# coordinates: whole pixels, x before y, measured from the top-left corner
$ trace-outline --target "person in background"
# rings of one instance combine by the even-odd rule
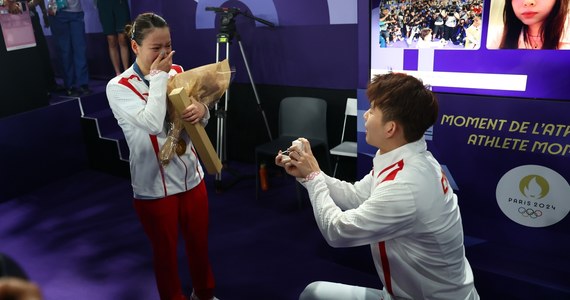
[[[465,48],[468,49],[477,49],[480,47],[481,33],[481,20],[479,16],[475,16],[473,19],[473,23],[466,29]]]
[[[40,12],[43,16],[44,25],[45,29],[49,27],[49,21],[45,4],[42,0],[30,0],[27,4],[29,13],[36,42],[36,47],[40,59],[41,69],[44,75],[45,83],[47,88],[46,92],[49,98],[52,92],[60,92],[64,90],[64,88],[56,82],[52,65],[48,46],[44,35],[37,10],[38,6],[40,8]],[[7,4],[9,13],[16,14],[20,14],[24,12],[25,8],[25,1],[14,1],[10,0],[5,3]]]
[[[456,32],[456,28],[459,18],[459,14],[454,9],[450,9],[448,13],[445,14],[444,35],[443,39],[447,42],[450,42],[454,43],[457,37],[453,34]]]
[[[15,277],[0,277],[0,300],[42,300],[43,298],[40,289],[36,284],[24,279],[19,278]]]
[[[40,13],[41,13],[45,28],[49,28],[50,26],[48,15],[45,3],[43,0],[30,0],[28,3],[32,24],[36,41],[36,45],[39,53],[46,82],[48,93],[64,91],[64,87],[60,85],[56,82],[55,76],[51,61],[50,53],[40,22],[39,14],[36,8],[40,8]]]
[[[472,8],[472,11],[477,15],[481,15],[483,10],[482,9],[481,5],[479,4],[481,3],[475,3]]]
[[[122,71],[126,70],[130,65],[130,51],[128,43],[128,38],[124,32],[124,28],[131,20],[128,0],[95,0],[98,11],[100,21],[107,40],[109,55],[116,75],[120,75]]]
[[[390,41],[388,27],[390,23],[394,23],[394,21],[391,17],[390,12],[386,9],[381,9],[380,11],[379,22],[379,40],[380,46],[381,48],[385,48]]]
[[[467,24],[465,20],[466,19],[459,19],[459,21],[456,27],[456,30],[454,34],[455,38],[454,44],[456,45],[460,45],[464,46],[465,42]]]
[[[4,0],[2,3],[3,6],[7,8],[9,13],[12,14],[20,14],[23,12],[23,8],[21,3],[19,2],[21,1],[11,0]]]
[[[444,27],[444,18],[441,13],[442,12],[439,12],[435,13],[434,29],[434,33],[433,34],[435,39],[440,39],[443,37]]]
[[[323,173],[312,153],[309,141],[301,138],[303,147],[293,146],[289,148],[289,159],[285,159],[280,150],[275,158],[275,163],[285,168],[286,172],[295,177],[307,189],[317,225],[326,241],[333,247],[350,247],[370,245],[374,263],[384,290],[322,281],[314,282],[308,285],[300,295],[300,299],[376,299],[479,299],[470,265],[465,256],[463,228],[457,199],[440,165],[428,150],[423,134],[438,118],[438,102],[433,92],[415,77],[400,73],[375,75],[367,89],[370,107],[364,114],[367,143],[379,149],[373,160],[373,167],[369,174],[353,184],[333,178]]]
[[[506,0],[504,8],[504,27],[502,36],[499,47],[501,49],[570,49],[570,32],[568,31],[569,11],[568,0]]]
[[[150,241],[152,247],[154,268],[158,290],[161,300],[187,299],[183,293],[178,271],[177,247],[180,228],[185,242],[185,249],[188,260],[193,289],[190,300],[213,300],[215,283],[208,255],[208,197],[204,179],[204,172],[200,164],[191,140],[184,130],[180,136],[176,153],[167,165],[162,165],[158,158],[159,150],[166,142],[169,129],[176,116],[188,122],[206,124],[210,116],[208,108],[200,103],[193,103],[179,116],[173,111],[167,108],[167,83],[169,78],[182,71],[181,67],[172,63],[173,52],[169,26],[163,18],[153,13],[144,13],[137,16],[132,24],[126,25],[125,32],[131,40],[130,45],[136,57],[134,64],[118,76],[109,81],[106,88],[107,98],[113,113],[123,131],[130,150],[129,160],[134,199],[134,206],[144,230]]]
[[[443,44],[439,42],[433,42],[432,39],[433,38],[432,31],[430,28],[421,28],[419,37],[420,36],[416,44],[416,48],[439,48],[443,47]]]
[[[41,291],[38,285],[30,280],[28,275],[20,264],[10,256],[4,253],[0,253],[0,300],[42,300],[43,298]]]
[[[66,95],[75,97],[84,96],[91,94],[89,87],[89,77],[86,50],[86,44],[84,14],[80,0],[67,0],[65,7],[58,8],[57,11],[48,11],[52,34],[57,46],[58,54],[61,63],[63,74],[63,80],[66,91]]]

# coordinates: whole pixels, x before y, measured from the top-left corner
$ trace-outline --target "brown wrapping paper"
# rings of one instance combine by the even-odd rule
[[[168,95],[173,90],[177,88],[184,87],[187,92],[189,97],[193,97],[198,101],[205,104],[210,107],[216,103],[228,88],[230,79],[231,72],[228,61],[227,59],[216,63],[210,64],[202,66],[177,74],[170,79],[168,85]]]
[[[169,117],[171,124],[166,142],[160,150],[159,157],[162,164],[166,166],[175,153],[177,143],[179,140],[180,130],[185,129],[188,134],[209,174],[213,174],[220,173],[222,165],[202,125],[200,124],[191,124],[182,120],[180,117],[185,108],[195,101],[205,104],[210,107],[217,103],[229,86],[231,72],[227,59],[217,63],[201,66],[176,75],[171,78],[168,83],[169,107]]]
[[[194,124],[184,121],[180,123],[186,131],[198,153],[199,157],[207,171],[211,175],[220,173],[222,169],[222,164],[204,128],[200,123]],[[184,87],[173,89],[173,91],[169,94],[169,99],[173,105],[177,113],[181,113],[185,108],[191,104],[193,100],[189,97],[188,97]]]

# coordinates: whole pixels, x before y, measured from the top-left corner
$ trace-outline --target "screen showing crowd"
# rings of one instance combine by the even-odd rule
[[[482,0],[436,1],[417,1],[407,0],[401,1],[381,0],[378,7],[378,43],[381,48],[393,47],[398,48],[425,48],[448,49],[476,49],[480,48],[483,5]]]

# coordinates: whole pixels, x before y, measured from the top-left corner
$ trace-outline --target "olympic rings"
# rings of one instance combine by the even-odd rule
[[[542,216],[542,211],[540,210],[534,210],[530,208],[520,207],[519,206],[518,212],[525,217],[529,217],[534,219]]]

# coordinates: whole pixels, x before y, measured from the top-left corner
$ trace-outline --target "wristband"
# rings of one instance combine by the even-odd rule
[[[160,73],[160,72],[164,72],[162,70],[156,69],[151,69],[149,75],[152,76],[153,76]]]
[[[315,171],[313,172],[312,172],[303,179],[302,182],[303,183],[313,180],[314,178],[320,174],[320,171]]]

